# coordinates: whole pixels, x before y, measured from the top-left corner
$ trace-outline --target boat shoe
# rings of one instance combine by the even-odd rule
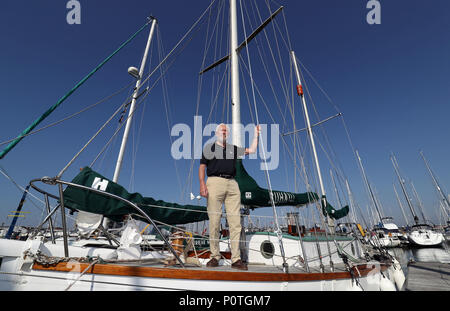
[[[244,263],[239,259],[239,260],[235,261],[237,262],[232,263],[231,267],[235,269],[244,270],[248,270],[248,268],[246,264]]]
[[[212,258],[206,265],[208,267],[217,267],[219,264],[218,260],[216,258]]]

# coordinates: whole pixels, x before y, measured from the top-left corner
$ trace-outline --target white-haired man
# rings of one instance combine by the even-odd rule
[[[234,178],[236,174],[235,164],[237,159],[243,155],[255,153],[257,149],[260,126],[255,126],[255,133],[253,141],[249,148],[244,148],[229,144],[226,142],[229,132],[228,128],[225,124],[221,124],[215,129],[216,141],[212,144],[206,145],[203,151],[199,169],[200,195],[207,198],[207,208],[209,220],[209,238],[211,255],[210,260],[207,264],[208,267],[218,267],[221,256],[219,249],[219,234],[222,211],[222,204],[225,204],[225,208],[230,232],[232,268],[243,270],[248,270],[247,265],[241,261],[239,243],[241,231],[240,206],[240,200],[241,196],[238,184]],[[205,170],[208,177],[205,184]]]

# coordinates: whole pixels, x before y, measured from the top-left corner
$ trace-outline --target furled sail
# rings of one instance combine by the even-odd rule
[[[236,161],[236,177],[241,193],[241,204],[254,208],[271,206],[270,191],[259,187],[256,181],[248,174],[243,165],[241,158]],[[315,192],[296,193],[272,190],[273,199],[275,206],[299,206],[309,204],[319,200],[319,196]],[[335,219],[338,219],[346,216],[349,211],[349,207],[345,205],[342,209],[337,210],[327,202],[325,207],[322,210],[324,215],[327,215]]]
[[[129,193],[125,188],[94,171],[86,166],[72,181],[72,183],[101,190],[118,196],[136,204],[153,220],[172,225],[178,225],[201,221],[208,220],[207,210],[205,206],[195,205],[184,205],[157,200],[150,197],[144,197],[138,193]],[[70,209],[103,215],[115,221],[121,221],[125,215],[130,215],[146,222],[145,218],[139,216],[137,211],[131,206],[119,200],[90,191],[72,186],[68,186],[64,191],[64,206]],[[241,193],[241,203],[252,208],[266,207],[271,205],[269,191],[258,186],[256,182],[246,171],[240,159],[236,161],[236,177]],[[312,203],[319,200],[319,196],[315,192],[297,193],[278,191],[272,191],[275,206],[297,206]],[[324,214],[336,219],[342,218],[348,214],[348,205],[339,210],[334,209],[327,201],[326,207],[322,209]]]
[[[86,166],[72,181],[72,183],[94,188],[116,195],[138,205],[149,217],[156,221],[162,222],[171,225],[177,225],[206,220],[208,219],[205,206],[191,205],[182,205],[154,199],[150,197],[144,197],[138,193],[128,193],[125,188],[99,174]],[[68,186],[64,191],[64,206],[71,209],[83,211],[96,214],[101,214],[115,221],[121,221],[124,215],[132,215],[139,220],[146,221],[144,218],[137,216],[138,212],[131,206],[119,200],[76,187]]]

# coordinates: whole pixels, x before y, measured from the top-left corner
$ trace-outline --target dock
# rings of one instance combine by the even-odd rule
[[[408,265],[408,269],[407,276],[404,288],[405,291],[450,291],[450,263],[430,262],[409,262]]]

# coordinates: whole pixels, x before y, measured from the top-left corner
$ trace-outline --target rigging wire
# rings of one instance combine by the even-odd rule
[[[303,173],[307,171],[300,171],[300,168],[294,162],[294,155],[291,153],[290,148],[287,142],[286,141],[286,137],[284,137],[280,132],[279,134],[280,138],[283,143],[285,148],[284,149],[289,155],[291,159],[291,160],[294,164],[294,169],[299,171],[299,174],[305,178]],[[259,96],[259,98],[262,103],[266,109],[267,112],[269,116],[273,123],[277,123],[272,113],[271,112],[269,107],[262,94],[255,81],[253,81],[255,89]],[[303,157],[301,156],[302,152],[299,152],[299,158],[303,163]],[[300,139],[299,140],[299,144],[297,144],[298,147],[302,146]],[[248,70],[245,63],[240,63],[245,65],[243,66]],[[299,134],[294,134],[297,135]],[[294,148],[296,147],[295,145]]]
[[[282,240],[282,232],[279,223],[276,209],[275,204],[273,198],[272,188],[267,164],[263,139],[261,139],[261,147],[263,155],[263,161],[265,165],[265,175],[269,190],[270,199],[273,211],[275,223],[277,231],[276,232],[278,237],[280,249],[283,261],[283,268],[284,272],[288,273],[288,266],[286,262],[284,248]],[[256,122],[258,127],[259,123],[258,109],[257,109],[255,92],[253,84],[253,80],[252,69],[250,59],[250,55],[248,49],[248,44],[246,44],[246,50],[250,73],[250,77],[252,89],[253,104],[254,104]],[[244,21],[244,18],[242,6],[242,1],[238,1],[240,2],[242,25],[243,24],[244,35],[247,39],[246,29]]]
[[[113,134],[109,140],[104,146],[94,159],[89,166],[89,167],[93,167],[100,156],[101,155],[103,154],[106,149],[117,135],[125,124],[128,119],[136,112],[145,99],[149,94],[148,90],[140,100],[140,101],[136,103],[136,108],[134,112],[130,115],[125,118],[118,126]],[[125,105],[126,104],[122,104],[119,108],[119,109]]]
[[[207,53],[211,45],[214,34],[218,28],[221,13],[219,12],[223,11],[224,5],[224,1],[221,1],[218,5],[218,13],[214,25],[211,30],[211,36],[209,36],[210,30],[210,25],[212,18],[212,11],[211,9],[208,18],[206,38],[203,50],[204,50],[202,60],[200,67],[200,70],[205,67]],[[182,192],[183,199],[188,188],[191,194],[193,191],[193,180],[194,176],[193,169],[195,160],[196,162],[195,156],[192,156],[190,163],[188,178],[188,182]],[[201,73],[198,78],[197,95],[196,105],[195,112],[195,116],[199,116],[199,111],[201,99],[201,93],[203,82],[203,76]],[[212,103],[207,121],[205,122],[208,123],[217,100],[212,100]],[[194,149],[201,142],[196,141],[197,135],[194,134]],[[212,97],[214,93],[214,89],[212,89],[211,95]],[[217,38],[214,46],[217,48]],[[214,51],[214,56],[217,54],[217,50]],[[216,98],[218,98],[218,94],[217,92]],[[193,155],[195,155],[195,150],[194,150]],[[215,86],[213,82],[212,87]],[[215,75],[212,76],[215,78]]]
[[[325,129],[321,124],[320,128],[322,133],[324,137],[324,140],[329,150],[335,161],[333,161],[325,147],[321,143],[321,139],[317,139],[319,142],[321,148],[327,158],[329,163],[334,169],[336,173],[337,179],[339,185],[339,189],[344,195],[346,197],[345,193],[347,193],[342,189],[346,189],[344,185],[346,180],[348,180],[345,174],[341,164],[334,150],[326,133]],[[308,69],[297,59],[298,61],[311,77],[316,85],[332,104],[342,118],[342,114],[334,103],[333,103],[328,95],[318,83],[316,79],[312,75]],[[318,113],[313,100],[307,84],[305,83],[304,88],[305,86],[305,91],[308,96],[312,106],[316,114],[316,117],[319,118]],[[317,133],[313,134],[317,137]]]
[[[23,187],[16,182],[8,173],[3,166],[0,165],[0,173],[6,178],[18,189],[23,193],[25,192],[30,196],[41,203],[44,206],[46,205],[45,201],[42,200],[31,192],[29,189]],[[31,204],[37,209],[41,212],[41,219],[45,218],[44,217],[44,213],[46,212],[45,208],[43,207],[38,206],[34,201],[30,199]],[[69,219],[74,220],[74,217],[70,216],[71,215],[66,215]],[[56,215],[55,213],[55,217],[56,219]]]
[[[203,13],[200,17],[189,30],[162,61],[156,66],[153,70],[141,83],[142,85],[146,83],[153,75],[156,71],[162,67],[176,49],[184,40],[187,36],[195,27],[200,21],[203,17],[206,12],[210,9],[212,5],[216,0],[212,0],[210,5]],[[68,167],[72,165],[75,160],[100,133],[111,120],[114,116],[120,112],[120,110],[117,110],[89,141],[83,147],[61,171],[58,175],[59,178],[68,168]],[[153,89],[162,77],[162,75],[160,75],[153,84],[149,90]],[[182,47],[178,54],[183,50],[192,39],[192,36],[187,43]],[[175,60],[174,58],[166,70],[172,65]],[[119,109],[123,106],[122,105]]]
[[[258,43],[258,51],[263,64],[263,67],[265,71],[273,93],[275,101],[280,111],[283,118],[283,126],[287,126],[286,119],[281,111],[281,108],[278,100],[278,96],[276,96],[273,84],[271,81],[267,66],[265,63],[262,51]],[[279,73],[278,75],[280,82],[283,87],[287,103],[294,101],[289,99],[289,95],[286,90],[290,88],[293,95],[293,89],[288,87],[286,79],[284,78],[284,85]],[[271,44],[268,44],[268,48],[271,52],[272,59],[278,73],[281,71],[278,68],[277,62],[275,60],[274,54],[272,51]],[[295,126],[295,119],[293,111],[293,107],[292,110],[288,104],[285,109],[290,108],[291,116]],[[292,141],[293,139],[294,151],[294,167],[295,165],[295,150],[296,152],[295,145],[295,138],[298,136],[293,136]],[[277,43],[278,56],[281,62],[281,54]],[[265,37],[267,42],[269,41],[267,35],[266,30],[264,30]],[[258,9],[259,20],[262,21],[261,16]],[[272,21],[276,26],[276,20]],[[256,37],[254,41],[259,41]],[[284,76],[284,70],[282,70]],[[270,7],[268,4],[269,9],[270,11]],[[255,5],[256,9],[258,7]],[[289,43],[291,41],[288,39]],[[267,107],[265,108],[269,111]],[[292,67],[291,70],[292,73]],[[296,176],[296,174],[293,175]]]
[[[111,150],[113,150],[115,146],[117,141],[117,137],[116,135],[122,126],[121,126],[126,114],[127,108],[131,103],[131,100],[134,93],[134,86],[134,81],[131,81],[129,85],[133,87],[130,87],[128,94],[124,102],[125,106],[121,114],[114,133],[110,140],[106,143],[98,154],[91,163],[88,167],[92,167],[97,160],[100,155],[103,154],[102,158],[98,164],[97,170],[103,170],[103,165],[105,161],[106,157],[111,155]],[[140,97],[143,93],[148,91],[144,91],[137,97]]]
[[[142,81],[142,85],[155,73],[168,59],[172,54],[193,30],[197,25],[203,18],[204,15],[210,10],[212,6],[216,1],[217,0],[212,0],[210,4],[200,16],[197,20],[182,37],[178,42],[166,56],[160,63],[160,64],[156,66],[152,72]]]
[[[6,178],[12,182],[12,184],[22,192],[26,192],[35,199],[39,201],[44,205],[45,205],[45,202],[34,195],[28,190],[18,184],[7,172],[4,168],[4,167],[0,165],[0,173]],[[32,201],[31,202],[32,204],[42,212],[43,210],[43,208],[41,208],[38,206]]]
[[[131,192],[134,192],[135,176],[135,170],[136,162],[141,135],[143,124],[145,113],[145,105],[142,106],[142,111],[140,120],[137,132],[136,131],[136,122],[134,118],[133,119],[132,141],[131,156],[131,166],[130,175],[129,188]],[[148,61],[148,65],[145,65],[150,69],[152,64],[153,54],[154,49],[152,44],[150,51],[150,55],[147,57]],[[144,89],[149,89],[150,85],[150,81],[147,81],[147,87]],[[155,23],[155,28],[159,29],[158,24],[159,23]],[[141,60],[143,58],[146,52],[142,52]],[[140,89],[144,86],[141,84]],[[158,31],[155,33],[158,34]]]
[[[283,19],[287,40],[285,40],[280,28],[276,20],[273,21],[272,26],[275,34],[275,28],[280,32],[281,36],[280,36],[282,39],[284,43],[289,50],[292,50],[291,46],[291,42],[288,29],[286,19],[284,12],[283,13]],[[324,88],[320,87],[316,80],[314,78],[314,82],[318,85],[322,92],[326,95],[328,99],[334,106],[337,111],[339,111],[334,103],[333,103],[328,95],[323,89]],[[332,151],[332,152],[335,156],[335,153],[330,144],[327,136],[324,134],[329,147]],[[336,172],[340,171],[344,176],[345,176],[342,169],[338,170],[334,164],[333,167],[335,167]],[[266,4],[270,11],[271,11],[269,1],[266,0]],[[291,111],[291,113],[294,121],[295,123],[295,116],[294,118],[293,107]],[[338,182],[341,183],[341,177],[338,173]],[[255,6],[260,17],[259,11],[256,5]],[[315,107],[316,106],[313,106],[315,110],[317,116],[317,111]],[[278,36],[275,36],[275,40],[278,42],[277,40]],[[277,43],[276,47],[277,46],[278,51],[279,51],[279,46]],[[312,103],[312,99],[309,93],[308,93]],[[342,168],[342,167],[338,161],[338,165]],[[301,62],[299,63],[301,63],[303,67],[305,67]],[[307,72],[312,76],[309,71]],[[274,61],[275,63],[274,57],[272,57]],[[331,159],[329,163],[332,163]],[[278,53],[279,55],[282,53]],[[285,76],[283,73],[283,77]],[[322,131],[324,131],[323,129],[322,127]],[[342,186],[341,184],[341,188],[342,190]],[[272,2],[276,3],[275,1]],[[265,29],[264,32],[266,32]]]
[[[173,142],[173,138],[171,134],[170,125],[172,122],[172,117],[171,113],[170,104],[169,93],[166,79],[164,74],[168,69],[166,65],[162,65],[160,70],[162,79],[161,80],[162,91],[166,120],[167,127],[169,139],[172,146]],[[159,60],[161,63],[164,53],[165,55],[164,46],[162,41],[162,37],[160,32],[160,28],[158,26],[157,33],[158,53]],[[176,160],[174,159],[174,163],[175,171],[177,179],[179,185],[179,189],[182,189],[182,184],[178,166]]]
[[[54,122],[36,130],[32,131],[27,134],[23,135],[23,137],[26,137],[37,133],[48,128],[58,125],[63,122],[73,118],[81,114],[82,113],[87,111],[107,101],[121,93],[128,88],[129,88],[132,83],[130,83],[112,94],[89,106],[58,121]],[[17,138],[14,138],[0,143],[0,146],[6,144],[7,144],[15,140]]]
[[[333,101],[328,94],[318,82],[317,80],[303,63],[297,58],[297,60],[301,66],[306,72],[311,79],[317,87],[322,93],[335,110],[339,113],[346,133],[347,134],[347,138],[352,149],[356,161],[357,161],[356,150],[350,137],[350,135],[346,124],[343,115],[337,106]],[[321,132],[323,133],[325,142],[327,143],[328,147],[336,160],[338,167],[334,166],[336,170],[340,174],[337,174],[339,182],[342,178],[348,180],[345,174],[341,164],[331,144],[324,128],[324,127],[320,126]],[[307,85],[305,85],[305,90],[310,100],[314,110],[318,119],[320,119]]]
[[[124,42],[111,54],[106,58],[99,64],[88,74],[81,80],[68,92],[64,96],[59,99],[57,103],[52,106],[43,114],[39,117],[27,128],[12,142],[5,148],[0,153],[0,159],[2,158],[20,142],[24,137],[24,136],[30,132],[56,109],[69,97],[91,77],[99,70],[115,55],[123,48],[128,44],[142,31],[146,28],[150,21],[149,19],[140,29]]]

